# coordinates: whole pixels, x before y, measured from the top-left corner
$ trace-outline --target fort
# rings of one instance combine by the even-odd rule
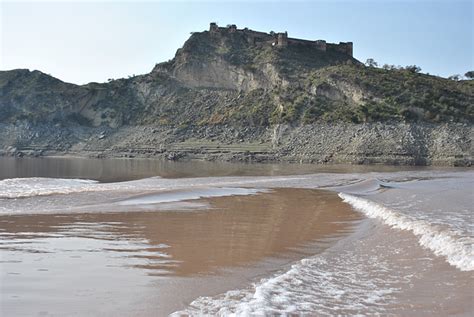
[[[303,45],[311,47],[324,52],[329,51],[333,51],[345,54],[353,57],[353,42],[341,42],[338,44],[332,43],[328,43],[324,40],[307,40],[288,37],[288,32],[281,32],[277,33],[273,32],[268,33],[251,30],[247,28],[242,29],[238,29],[235,24],[228,25],[225,27],[218,26],[216,22],[211,22],[210,25],[209,32],[211,36],[215,36],[232,33],[236,33],[244,35],[250,45],[270,45],[278,48],[282,48],[294,45]]]

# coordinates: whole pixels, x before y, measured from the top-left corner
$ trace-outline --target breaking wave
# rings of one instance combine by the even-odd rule
[[[0,198],[22,198],[36,196],[40,196],[56,194],[66,194],[87,191],[95,191],[99,189],[97,181],[80,179],[67,179],[45,178],[38,177],[36,178],[17,178],[1,180],[0,183]]]
[[[110,183],[101,183],[95,180],[50,178],[34,177],[32,178],[16,178],[0,180],[0,199],[11,199],[53,195],[72,194],[86,192],[123,191],[137,192],[144,191],[154,191],[186,189],[204,187],[232,187],[251,186],[263,188],[268,183],[278,184],[284,182],[294,182],[304,179],[300,177],[231,177],[175,179],[166,179],[159,177],[153,177],[130,181]]]
[[[367,234],[367,228],[362,228],[359,232],[340,241],[341,244],[331,248],[320,254],[300,260],[294,264],[287,270],[268,278],[262,279],[248,288],[228,291],[216,296],[203,296],[196,299],[184,310],[173,313],[171,316],[271,316],[311,315],[324,316],[347,315],[364,315],[369,311],[381,314],[386,312],[385,307],[394,301],[396,294],[399,290],[397,275],[398,267],[391,265],[389,259],[377,249],[367,249],[356,237],[360,234]]]
[[[184,191],[166,192],[148,195],[143,195],[120,201],[116,204],[125,206],[136,205],[165,203],[182,201],[187,200],[195,200],[203,198],[207,198],[229,196],[234,196],[253,195],[266,190],[264,190],[245,188],[236,188],[213,188],[195,189]]]
[[[413,219],[406,215],[397,212],[377,203],[345,193],[340,193],[339,196],[347,203],[370,218],[378,218],[391,227],[412,232],[417,236],[420,245],[433,251],[436,256],[444,256],[450,264],[463,271],[470,271],[474,270],[474,264],[473,239],[470,237],[460,236],[448,229],[443,229],[424,220]]]

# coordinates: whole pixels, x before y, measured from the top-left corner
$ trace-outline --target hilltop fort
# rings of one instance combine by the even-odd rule
[[[176,53],[173,59],[165,63],[157,64],[152,73],[156,76],[170,76],[184,86],[198,88],[228,89],[240,91],[251,91],[257,89],[272,89],[277,86],[285,87],[290,86],[294,78],[299,77],[312,71],[334,65],[357,65],[361,64],[353,56],[353,44],[350,42],[335,44],[320,40],[308,40],[289,37],[287,32],[271,32],[267,33],[252,30],[248,28],[238,29],[236,25],[232,24],[222,28],[212,21],[208,30],[200,32],[192,32],[191,36]]]
[[[254,45],[269,45],[282,48],[293,45],[302,45],[311,47],[317,50],[325,52],[328,51],[335,51],[346,54],[352,57],[353,55],[353,42],[341,42],[338,44],[328,43],[324,40],[308,40],[288,37],[288,33],[286,31],[277,33],[273,32],[267,33],[253,30],[246,28],[239,30],[235,24],[228,25],[225,27],[220,27],[214,22],[211,21],[209,31],[211,35],[216,36],[232,33],[238,33],[245,36],[249,44]]]

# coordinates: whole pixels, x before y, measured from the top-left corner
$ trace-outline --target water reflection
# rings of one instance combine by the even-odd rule
[[[358,216],[333,193],[315,190],[280,189],[257,195],[212,198],[199,201],[205,209],[163,211],[12,216],[0,216],[0,278],[1,282],[0,313],[6,315],[33,315],[50,313],[60,315],[101,315],[104,311],[111,315],[164,315],[182,308],[186,303],[199,296],[215,294],[247,284],[251,280],[279,269],[283,265],[325,248],[350,230]]]
[[[156,176],[172,178],[181,177],[222,176],[237,176],[260,175],[264,176],[304,174],[320,172],[353,172],[376,171],[394,171],[414,169],[415,167],[363,166],[337,165],[293,164],[253,164],[193,161],[187,162],[178,162],[150,159],[95,159],[66,157],[20,158],[0,157],[0,179],[20,177],[41,177],[93,179],[108,182],[112,182]],[[418,171],[421,167],[416,167]]]
[[[356,217],[346,205],[340,203],[338,198],[333,194],[314,190],[280,189],[270,193],[251,196],[224,197],[209,199],[203,204],[211,207],[205,211],[193,212],[176,210],[163,212],[96,213],[69,215],[48,215],[6,216],[0,217],[0,225],[1,249],[11,255],[29,253],[71,253],[75,255],[92,252],[103,252],[105,265],[109,262],[142,269],[153,275],[189,275],[208,272],[224,266],[239,266],[277,253],[294,252],[304,252],[301,246],[305,243],[327,235],[337,235],[347,230],[347,224],[338,220],[343,219],[347,220]],[[116,258],[122,259],[117,263]]]

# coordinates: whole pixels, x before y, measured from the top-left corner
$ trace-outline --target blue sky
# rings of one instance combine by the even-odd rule
[[[189,32],[207,30],[210,21],[215,21],[222,25],[230,24],[262,31],[288,31],[289,36],[310,39],[324,39],[330,42],[354,41],[354,56],[362,61],[372,57],[381,64],[418,65],[425,72],[442,76],[461,74],[474,69],[473,34],[473,1],[439,0],[357,1],[353,0],[339,1],[145,1],[54,1],[50,2],[36,1],[27,2],[0,0],[0,51],[0,70],[19,68],[37,69],[66,81],[81,84],[93,81],[102,82],[108,79],[149,72],[156,63],[169,60],[189,36]]]

